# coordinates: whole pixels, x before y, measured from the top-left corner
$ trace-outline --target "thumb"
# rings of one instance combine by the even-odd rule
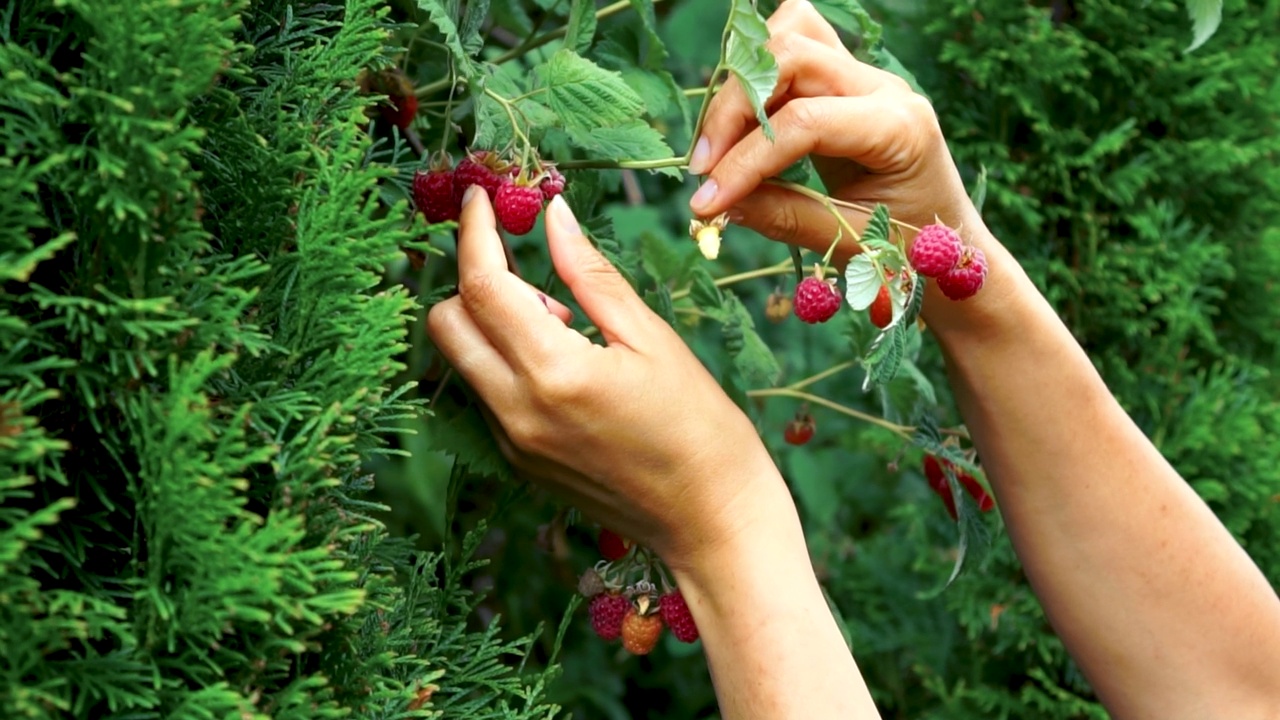
[[[556,196],[548,206],[545,224],[550,255],[557,274],[565,284],[590,320],[598,327],[607,343],[622,342],[625,346],[628,337],[635,337],[637,332],[648,324],[649,309],[617,270],[584,235],[571,209],[561,196]]]

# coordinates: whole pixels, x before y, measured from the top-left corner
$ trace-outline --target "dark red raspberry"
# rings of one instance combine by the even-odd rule
[[[485,189],[491,201],[496,201],[498,191],[502,186],[512,182],[509,173],[510,165],[501,160],[496,153],[489,151],[479,151],[470,154],[459,163],[454,172],[453,192],[459,203],[468,188],[474,185],[479,185]]]
[[[544,200],[548,202],[557,196],[563,193],[566,183],[565,177],[558,171],[554,165],[546,165],[542,167],[546,174],[538,185],[540,189]]]
[[[680,592],[678,590],[662,595],[659,601],[661,618],[671,630],[673,635],[681,642],[691,643],[697,640],[699,636],[698,630],[684,598]]]
[[[940,277],[955,267],[961,256],[962,244],[961,239],[956,231],[942,224],[931,224],[922,228],[916,237],[909,252],[910,264],[922,275],[929,277]]]
[[[604,559],[611,562],[625,556],[630,550],[633,544],[631,541],[606,528],[602,528],[599,535],[598,542],[599,551]]]
[[[631,602],[618,593],[605,593],[596,596],[589,605],[589,611],[593,629],[600,638],[609,641],[618,639],[621,634],[623,621],[632,608]]]
[[[518,181],[505,184],[498,189],[494,202],[494,210],[499,222],[506,231],[514,235],[524,235],[532,230],[543,207],[544,202],[541,190],[535,186],[525,185]]]
[[[826,322],[831,319],[841,306],[842,299],[833,280],[825,280],[819,277],[812,276],[804,279],[796,287],[793,302],[793,310],[796,316],[804,322],[813,324]]]
[[[416,208],[425,215],[428,222],[435,223],[458,219],[460,214],[460,206],[453,193],[454,175],[452,171],[447,169],[433,169],[425,172],[421,170],[415,172],[413,184],[413,195]]]
[[[954,301],[962,301],[976,294],[984,284],[988,269],[984,252],[976,247],[966,247],[959,261],[953,269],[936,280],[938,286],[945,296]]]
[[[808,412],[802,410],[788,423],[784,431],[784,439],[788,444],[800,446],[808,443],[812,438],[816,430],[816,423]]]

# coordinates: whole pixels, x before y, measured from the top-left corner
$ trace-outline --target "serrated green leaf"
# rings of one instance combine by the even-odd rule
[[[468,0],[459,32],[462,47],[469,57],[473,57],[483,48],[484,38],[482,32],[485,21],[489,13],[490,0]]]
[[[709,312],[721,309],[724,304],[724,296],[708,272],[701,265],[693,267],[691,272],[692,278],[690,297],[697,307]]]
[[[862,46],[871,46],[879,42],[882,34],[882,28],[861,5],[857,0],[813,0],[814,8],[836,27],[844,30],[860,38]]]
[[[807,155],[784,170],[778,177],[783,180],[803,185],[807,184],[814,174],[814,168],[812,162]]]
[[[845,298],[850,307],[857,311],[862,311],[867,309],[875,299],[882,284],[879,272],[871,257],[867,252],[852,257],[846,267],[845,273],[846,291]]]
[[[922,308],[927,279],[917,274],[913,283],[911,295],[906,300],[902,307],[901,317],[898,313],[898,307],[895,302],[894,322],[900,324],[905,327],[909,327],[916,322]],[[898,282],[893,284],[897,286]]]
[[[515,476],[483,417],[474,404],[463,407],[454,406],[438,408],[435,414],[427,419],[424,435],[428,447],[454,457],[457,463],[476,475],[494,476],[508,481]]]
[[[766,137],[771,141],[775,138],[764,106],[778,83],[778,67],[775,59],[765,46],[770,36],[768,26],[749,0],[734,0],[729,17],[729,33],[724,61],[725,65],[738,80],[753,109]]]
[[[897,376],[904,356],[906,333],[902,325],[890,325],[879,337],[864,361],[867,373],[863,386],[863,390],[890,382]]]
[[[890,216],[887,206],[883,204],[877,204],[875,207],[861,238],[863,243],[884,242],[890,242]]]
[[[566,26],[567,30],[564,42],[564,46],[579,53],[584,53],[589,49],[593,42],[597,26],[596,8],[594,0],[572,0],[569,18]]]
[[[917,392],[923,401],[930,406],[936,406],[938,402],[935,388],[932,382],[919,368],[914,361],[907,360],[902,365],[902,370],[906,372],[914,384]]]
[[[536,70],[546,94],[547,105],[566,129],[589,130],[626,124],[634,130],[644,106],[642,100],[624,81],[619,73],[604,69],[569,49],[561,49]]]
[[[736,337],[740,337],[740,345],[736,351],[730,351],[736,367],[746,381],[753,386],[772,386],[781,374],[781,369],[773,352],[755,330],[754,321],[746,307],[737,296],[730,292],[725,292],[726,327],[734,326]]]
[[[637,120],[622,126],[591,128],[571,127],[566,129],[570,142],[598,159],[623,160],[659,160],[673,157],[672,151],[660,133],[641,120]],[[655,168],[654,171],[677,179],[683,178],[676,167]]]
[[[665,285],[660,285],[655,289],[645,291],[643,298],[648,307],[670,325],[676,325],[676,319],[670,291]]]
[[[1221,22],[1222,10],[1222,0],[1186,0],[1187,11],[1193,23],[1193,41],[1183,52],[1189,53],[1200,47],[1215,33]]]
[[[473,77],[476,69],[472,57],[465,47],[455,20],[459,13],[459,3],[455,0],[418,0],[418,7],[426,12],[429,19],[441,33],[445,45],[453,59],[457,73],[465,78]]]
[[[694,265],[697,255],[693,250],[695,246],[691,241],[685,245],[686,252],[680,252],[669,237],[652,232],[643,232],[640,236],[640,251],[643,267],[650,276],[661,283],[681,283],[688,277],[690,268]]]

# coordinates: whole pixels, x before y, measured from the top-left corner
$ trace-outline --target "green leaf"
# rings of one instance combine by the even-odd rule
[[[887,206],[883,204],[877,204],[862,235],[862,243],[868,243],[880,241],[889,243],[890,217]]]
[[[457,463],[476,475],[493,476],[509,481],[514,475],[483,417],[474,403],[461,408],[450,403],[451,407],[440,407],[435,414],[427,418],[425,434],[428,447],[454,457]]]
[[[668,236],[649,231],[640,234],[640,252],[644,269],[653,278],[661,283],[681,283],[686,279],[698,255],[694,249],[696,246],[691,242],[683,244],[685,252],[681,252]]]
[[[730,292],[724,293],[725,305],[724,313],[726,330],[733,326],[735,340],[740,337],[740,344],[729,350],[735,366],[747,382],[754,386],[772,386],[781,374],[781,369],[773,352],[756,331],[750,312],[736,295]]]
[[[597,27],[596,9],[594,0],[573,0],[567,25],[567,30],[563,46],[579,53],[585,53],[592,44]]]
[[[672,158],[673,154],[660,133],[640,119],[618,127],[600,127],[594,128],[572,127],[566,128],[570,142],[589,153],[596,159],[623,160],[650,160]],[[657,168],[656,170],[680,180],[680,173],[676,167]]]
[[[980,164],[978,177],[975,183],[974,188],[970,194],[971,201],[978,212],[981,213],[983,207],[986,199],[988,183],[988,171],[985,164]]]
[[[724,303],[724,297],[705,268],[700,265],[695,265],[692,270],[692,283],[690,297],[697,307],[706,311],[713,311],[722,308]]]
[[[882,26],[872,18],[857,0],[813,0],[814,8],[836,27],[845,30],[859,38],[862,46],[872,46],[880,41],[882,34]]]
[[[846,266],[845,274],[846,290],[846,302],[856,311],[866,310],[872,303],[878,294],[882,283],[879,271],[869,253],[862,253],[853,257]]]
[[[643,298],[648,307],[661,317],[670,325],[676,325],[676,318],[669,288],[664,285],[659,285],[655,290],[645,290]]]
[[[891,381],[897,376],[905,354],[906,332],[901,324],[890,326],[880,335],[863,363],[867,371],[863,386],[864,392],[874,386],[882,385]]]
[[[1193,41],[1183,52],[1189,53],[1195,50],[1205,43],[1216,31],[1220,25],[1222,13],[1222,0],[1186,0],[1187,11],[1193,23]]]
[[[772,141],[775,137],[764,106],[778,83],[778,67],[775,59],[765,46],[770,36],[768,26],[749,0],[734,0],[729,19],[729,34],[724,61],[725,65],[737,78],[754,111],[766,137]]]
[[[464,41],[455,22],[459,9],[458,0],[418,0],[419,9],[426,11],[429,19],[442,34],[445,46],[454,60],[456,72],[464,78],[473,77],[476,69],[470,54],[464,46]]]
[[[469,57],[473,57],[483,48],[484,38],[482,32],[484,24],[489,12],[490,0],[468,0],[465,12],[459,33],[462,47]]]
[[[591,130],[630,123],[628,132],[636,132],[642,122],[635,120],[643,112],[643,101],[624,81],[619,73],[603,69],[569,49],[561,49],[536,70],[546,91],[547,104],[566,129]],[[615,133],[614,142],[619,141]]]
[[[901,316],[899,316],[898,304],[895,300],[894,322],[908,328],[915,322],[921,311],[925,292],[926,278],[917,274],[913,285],[911,294],[902,306]],[[901,286],[896,282],[891,285],[896,288]]]
[[[873,63],[878,67],[900,77],[907,82],[914,91],[924,96],[929,97],[913,74],[902,64],[900,60],[881,43],[877,43],[868,53]]]

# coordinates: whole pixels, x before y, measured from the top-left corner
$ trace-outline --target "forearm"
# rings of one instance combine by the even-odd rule
[[[779,479],[780,498],[760,498],[760,520],[697,568],[676,569],[676,579],[698,624],[723,717],[729,720],[839,719],[862,720],[879,717],[866,686],[825,601],[811,565],[799,519]]]
[[[1013,544],[1052,623],[1112,713],[1119,718],[1271,717],[1280,701],[1280,601],[1254,564],[1205,505],[1169,465],[1119,406],[1079,345],[1008,254],[993,258],[989,305],[974,307],[982,322],[954,329],[944,323],[937,331],[961,411],[1000,504]]]

